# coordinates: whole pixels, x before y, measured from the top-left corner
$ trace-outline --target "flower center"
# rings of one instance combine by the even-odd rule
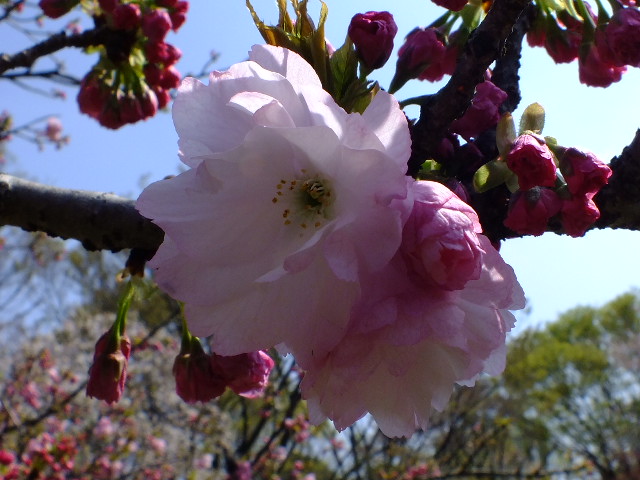
[[[281,179],[276,186],[276,193],[271,202],[276,206],[283,207],[282,215],[284,225],[294,225],[302,229],[313,228],[319,228],[331,215],[331,209],[334,199],[329,181],[318,176],[308,176],[303,168],[301,178],[290,180]]]

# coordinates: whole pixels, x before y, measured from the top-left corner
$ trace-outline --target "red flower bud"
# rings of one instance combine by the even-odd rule
[[[459,11],[463,9],[467,4],[467,0],[432,0],[433,3],[437,5],[448,9],[452,11]]]
[[[110,404],[118,401],[122,395],[127,375],[127,365],[131,350],[131,345],[128,337],[115,335],[111,329],[100,337],[96,344],[93,362],[89,371],[89,378],[86,389],[87,396],[103,400]]]
[[[358,56],[365,67],[371,70],[379,68],[383,66],[389,58],[394,46],[393,41],[398,29],[393,17],[390,13],[385,11],[379,12],[371,11],[363,14],[356,14],[351,20],[348,30],[348,34],[355,46]]]
[[[40,0],[39,5],[45,15],[50,18],[58,18],[64,15],[74,8],[75,6],[79,4],[79,0]]]
[[[518,176],[519,189],[523,190],[527,190],[537,186],[554,186],[556,178],[556,167],[552,153],[546,144],[540,142],[537,138],[532,135],[525,134],[519,136],[515,141],[511,150],[507,156],[506,162],[508,167]]]
[[[128,3],[126,4],[121,4],[116,7],[113,12],[113,21],[115,29],[130,30],[137,29],[141,23],[141,13],[139,5]]]
[[[165,10],[154,9],[144,15],[142,19],[142,32],[148,37],[151,42],[155,43],[162,42],[166,35],[172,27],[170,16]]]
[[[187,1],[177,1],[174,9],[169,13],[172,25],[172,30],[175,32],[182,26],[186,20],[186,14],[189,8],[189,5]]]
[[[511,199],[509,210],[503,225],[520,234],[540,236],[545,232],[549,219],[558,213],[561,207],[561,201],[557,194],[552,190],[545,188],[534,188],[529,190],[516,192]]]
[[[564,153],[560,162],[560,166],[568,186],[569,191],[574,195],[595,195],[603,186],[607,184],[612,172],[610,168],[596,157],[593,153],[588,152],[584,152],[574,148],[569,148]]]
[[[207,402],[223,394],[226,388],[226,383],[224,378],[213,367],[211,361],[211,356],[206,354],[197,338],[192,338],[187,344],[183,346],[180,353],[176,356],[173,367],[173,372],[176,383],[176,392],[181,399],[188,403],[203,402]]]
[[[582,237],[586,231],[600,216],[600,212],[590,195],[583,195],[574,197],[568,200],[563,200],[561,211],[562,225],[565,232],[572,237]]]
[[[213,354],[211,359],[214,370],[220,372],[224,377],[228,385],[236,394],[251,398],[261,395],[267,385],[269,375],[274,365],[273,360],[263,351],[258,351],[232,356],[224,356]]]

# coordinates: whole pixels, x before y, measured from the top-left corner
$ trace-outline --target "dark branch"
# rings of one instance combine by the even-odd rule
[[[0,75],[11,69],[22,67],[30,69],[37,59],[68,47],[86,48],[86,47],[106,44],[112,36],[120,34],[117,31],[108,29],[105,25],[101,27],[88,30],[79,34],[69,35],[65,32],[58,33],[35,45],[13,55],[5,54],[0,55]]]
[[[161,229],[139,214],[135,208],[133,201],[111,194],[58,188],[20,179],[6,174],[0,174],[0,225],[13,225],[28,231],[42,231],[52,236],[67,239],[71,238],[79,240],[85,249],[118,251],[124,249],[135,248],[154,251],[162,243],[163,235]]]
[[[621,228],[640,231],[640,129],[638,129],[630,145],[626,147],[620,155],[613,158],[610,164],[613,173],[608,185],[604,187],[594,199],[601,212],[601,216],[594,226],[596,228]]]
[[[481,82],[487,69],[499,56],[507,38],[523,10],[530,4],[532,0],[495,0],[491,9],[481,24],[471,35],[459,59],[455,70],[450,80],[441,90],[422,105],[420,117],[412,131],[413,149],[412,156],[409,162],[409,175],[415,175],[423,161],[431,157],[453,120],[461,116],[469,105],[477,84]]]

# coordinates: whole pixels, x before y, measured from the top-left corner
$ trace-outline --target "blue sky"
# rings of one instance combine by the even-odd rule
[[[160,114],[151,120],[115,131],[106,130],[77,111],[74,91],[70,88],[68,101],[54,100],[30,93],[3,80],[0,84],[0,110],[6,109],[14,114],[17,126],[41,115],[57,114],[71,137],[70,145],[58,151],[50,147],[40,153],[33,145],[16,140],[9,146],[16,159],[6,167],[7,171],[63,187],[113,192],[134,198],[145,184],[177,171],[177,137],[169,114]],[[599,305],[639,284],[640,258],[636,252],[640,239],[640,233],[621,231],[595,231],[578,240],[546,233],[543,237],[511,240],[504,243],[501,252],[515,270],[529,299],[531,311],[529,316],[520,315],[520,326],[556,318],[557,314],[578,304]],[[523,99],[519,112],[529,103],[540,102],[548,112],[545,134],[556,137],[561,144],[590,150],[607,161],[629,143],[640,124],[640,102],[636,87],[640,84],[640,71],[634,68],[625,74],[621,82],[606,89],[589,88],[579,84],[576,64],[555,65],[542,49],[531,49],[526,47],[521,71]],[[251,44],[263,43],[252,22],[243,0],[205,1],[193,0],[186,25],[168,40],[184,52],[178,67],[182,73],[197,72],[213,50],[221,53],[215,68],[223,70],[232,63],[244,60]],[[404,0],[400,2],[377,0],[326,0],[329,10],[327,37],[336,47],[342,44],[350,18],[356,13],[371,10],[388,10],[393,14],[399,27],[396,49],[404,35],[416,26],[425,26],[444,11],[427,0]],[[70,71],[81,74],[96,60],[73,49],[59,55]],[[436,92],[438,86],[413,80],[397,93],[399,99]],[[12,52],[27,44],[24,38],[0,24],[0,45]],[[277,9],[273,0],[253,0],[253,6],[268,24],[277,21]],[[388,66],[372,76],[386,87],[393,73],[395,53]],[[61,22],[52,22],[58,29],[74,16],[70,15]],[[51,83],[41,82],[40,87],[51,90]],[[309,0],[316,10],[320,2]]]

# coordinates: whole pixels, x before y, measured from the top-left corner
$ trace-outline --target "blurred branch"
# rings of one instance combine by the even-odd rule
[[[485,19],[471,35],[458,60],[456,68],[448,83],[437,93],[430,97],[422,104],[420,118],[412,130],[413,151],[409,164],[409,175],[415,175],[425,159],[430,158],[452,122],[463,114],[470,103],[477,84],[483,81],[486,70],[499,56],[506,40],[524,9],[530,4],[532,0],[495,0]]]
[[[113,194],[57,188],[24,180],[5,174],[0,174],[0,225],[13,225],[28,231],[42,231],[52,236],[68,239],[78,239],[87,250],[106,250],[117,251],[130,248],[136,248],[155,251],[163,239],[163,231],[138,213],[132,201]]]
[[[64,31],[49,37],[45,40],[35,45],[13,55],[5,54],[0,54],[0,75],[9,70],[20,67],[31,68],[37,59],[68,47],[86,48],[86,47],[106,44],[113,37],[120,34],[116,31],[103,26],[77,34],[69,35]]]

